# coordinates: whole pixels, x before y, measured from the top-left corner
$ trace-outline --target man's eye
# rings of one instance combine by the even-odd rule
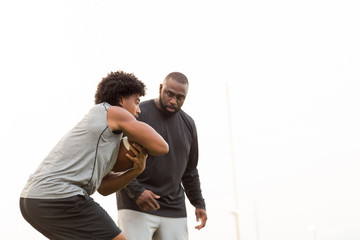
[[[177,96],[177,99],[180,101],[182,101],[186,98],[183,96]]]

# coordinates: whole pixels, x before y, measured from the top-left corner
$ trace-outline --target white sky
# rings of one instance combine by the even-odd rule
[[[314,240],[310,227],[316,225],[318,240],[360,239],[359,173],[360,147],[360,93],[360,5],[359,1],[338,0],[266,1],[262,0],[222,1],[36,1],[0,1],[0,24],[2,36],[0,40],[1,119],[2,187],[0,211],[0,239],[43,239],[21,216],[18,205],[19,195],[28,177],[63,134],[79,120],[93,104],[93,98],[98,82],[111,71],[122,70],[135,73],[148,86],[148,93],[144,100],[158,96],[158,85],[170,71],[182,71],[190,80],[189,94],[183,109],[191,115],[197,123],[200,145],[200,158],[199,169],[209,217],[206,229],[194,231],[195,221],[193,206],[188,205],[190,239],[236,239],[235,217],[231,214],[237,204],[240,215],[239,227],[242,240]],[[239,201],[235,203],[226,92],[227,85],[229,92],[237,190]],[[95,199],[116,219],[115,196],[105,197],[94,195]],[[256,219],[258,223],[259,235],[256,239]]]

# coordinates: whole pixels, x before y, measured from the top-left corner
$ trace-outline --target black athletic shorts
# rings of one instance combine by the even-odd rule
[[[121,231],[112,219],[104,209],[90,197],[80,195],[69,197],[70,198],[52,199],[42,199],[20,198],[20,207],[23,217],[36,229],[49,239],[60,240],[80,240],[84,239],[110,240],[116,237]]]

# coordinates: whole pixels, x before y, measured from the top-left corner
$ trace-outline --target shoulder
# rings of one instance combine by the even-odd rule
[[[181,109],[179,112],[179,114],[182,118],[183,120],[187,122],[193,124],[191,125],[195,125],[195,122],[191,116]]]
[[[133,121],[136,121],[135,117],[128,111],[125,109],[119,106],[110,106],[107,110],[107,121],[110,127],[115,123],[117,125]],[[119,130],[118,127],[119,127],[118,125],[115,129],[111,128],[113,130]]]
[[[141,113],[139,115],[140,119],[146,115],[148,114],[146,113],[151,113],[153,116],[156,111],[157,107],[156,107],[154,99],[150,99],[152,100],[147,100],[145,101],[140,103],[140,107]]]
[[[110,107],[111,107],[113,106],[105,102],[101,102],[103,103],[99,103],[94,105],[90,108],[89,112],[107,112]]]
[[[195,122],[192,117],[182,110],[180,110],[179,113],[179,115],[181,119],[185,124],[189,130],[191,132],[196,135],[196,126]]]
[[[149,99],[151,100],[147,100],[140,103],[140,107],[145,108],[151,107],[156,105],[155,104],[154,99]]]
[[[106,108],[106,109],[108,113],[108,116],[111,117],[127,117],[132,116],[130,112],[129,112],[125,109],[119,106],[111,106],[111,105]]]
[[[101,102],[103,103],[99,103],[94,105],[89,109],[91,110],[95,109],[102,110],[107,110],[110,106],[111,108],[111,105],[105,102]]]
[[[91,107],[88,111],[87,115],[88,117],[102,115],[106,115],[107,113],[108,106],[104,104],[107,104],[105,103],[98,103],[100,104],[96,104]],[[109,106],[111,106],[110,104]]]

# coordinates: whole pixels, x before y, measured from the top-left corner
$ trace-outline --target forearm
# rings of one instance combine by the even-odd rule
[[[190,187],[188,186],[185,190],[186,195],[188,198],[191,204],[196,208],[202,209],[206,209],[206,206],[205,201],[202,195],[202,192],[200,186],[196,186]]]
[[[143,193],[146,189],[143,185],[139,183],[137,179],[135,178],[126,186],[124,188],[126,191],[129,197],[135,200]]]
[[[205,202],[203,197],[202,194],[201,186],[199,177],[198,172],[195,168],[191,173],[193,174],[185,174],[182,179],[182,183],[184,187],[186,195],[191,203],[191,204],[197,208],[205,209]]]
[[[105,196],[109,195],[120,190],[130,183],[134,178],[138,176],[141,172],[138,171],[134,169],[132,169],[124,173],[112,172],[111,172],[106,176],[103,179],[100,186],[97,191],[102,195]]]

